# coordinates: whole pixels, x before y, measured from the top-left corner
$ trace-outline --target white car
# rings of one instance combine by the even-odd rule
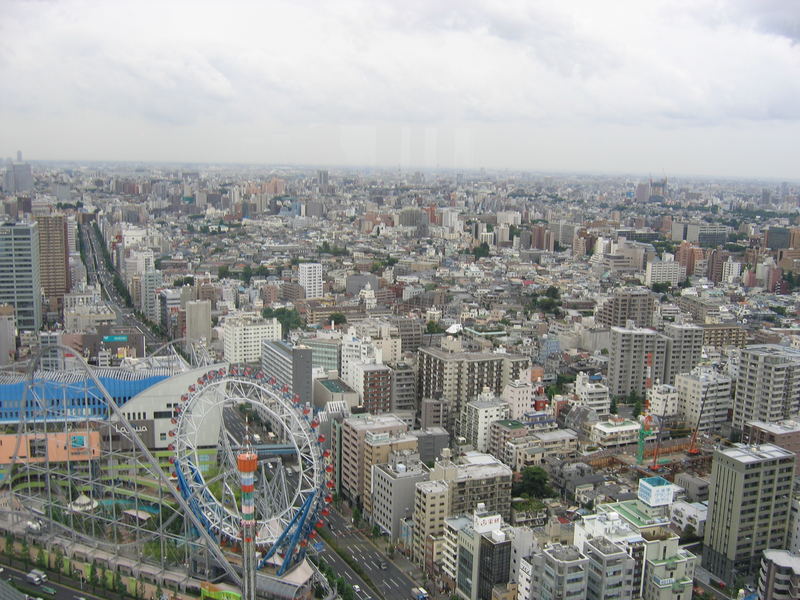
[[[359,593],[361,590],[360,586],[356,584],[352,586],[353,590],[355,593]]]

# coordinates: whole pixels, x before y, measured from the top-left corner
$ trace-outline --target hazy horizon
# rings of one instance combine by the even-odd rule
[[[22,150],[27,159],[77,161],[314,165],[342,168],[501,170],[537,172],[797,180],[795,147],[800,131],[800,5],[790,0],[700,0],[693,2],[513,2],[499,6],[487,1],[390,3],[349,0],[335,4],[279,1],[255,4],[58,1],[47,2],[8,1],[0,21],[0,74],[7,87],[0,99],[1,157]]]

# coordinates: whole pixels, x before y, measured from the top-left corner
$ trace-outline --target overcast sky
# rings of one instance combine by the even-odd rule
[[[0,24],[0,156],[11,156],[19,148],[30,159],[89,159],[478,168],[753,176],[800,179],[800,0],[607,0],[565,1],[379,0],[211,2],[30,1],[3,0]]]

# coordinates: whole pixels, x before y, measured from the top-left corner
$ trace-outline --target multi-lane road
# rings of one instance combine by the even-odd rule
[[[144,335],[146,345],[154,349],[166,341],[153,333],[150,329],[136,317],[131,309],[125,308],[125,301],[119,294],[114,284],[114,273],[108,270],[102,251],[103,241],[98,238],[93,226],[85,225],[80,228],[85,254],[88,279],[90,284],[99,283],[112,309],[116,314],[118,324],[136,328]]]
[[[51,598],[57,600],[78,600],[82,598],[86,600],[103,600],[103,598],[109,598],[107,594],[103,596],[99,596],[92,594],[87,591],[82,591],[65,586],[51,581],[48,581],[42,585],[56,590],[55,595],[48,594],[39,586],[34,585],[28,581],[26,575],[27,571],[23,571],[18,569],[7,566],[2,566],[3,571],[0,575],[0,577],[13,585],[18,584],[25,590],[38,592],[33,597]]]
[[[411,589],[419,585],[404,569],[377,549],[366,537],[353,527],[350,518],[333,509],[328,519],[328,527],[339,549],[344,551],[361,566],[382,597],[388,600],[411,598]],[[355,593],[362,600],[379,598],[363,579],[355,573],[335,551],[326,544],[320,554],[350,585],[358,585],[361,590]]]

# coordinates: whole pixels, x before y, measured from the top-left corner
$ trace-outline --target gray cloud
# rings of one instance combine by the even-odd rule
[[[280,0],[262,3],[165,3],[64,1],[48,3],[10,1],[0,19],[0,76],[6,84],[0,99],[0,123],[19,145],[32,120],[82,120],[88,133],[80,142],[93,145],[98,153],[111,144],[97,142],[101,131],[116,123],[154,125],[153,135],[180,137],[193,129],[216,132],[221,137],[249,131],[248,139],[279,137],[287,148],[310,127],[477,128],[511,125],[513,131],[568,131],[604,126],[647,127],[651,134],[685,128],[738,128],[743,123],[797,122],[800,116],[800,48],[797,44],[798,11],[796,2],[735,0],[575,2],[513,1],[501,4],[490,0],[382,2],[355,0],[333,3]],[[343,157],[341,148],[331,147],[331,161]],[[250,150],[264,155],[264,148],[255,143]],[[502,152],[486,154],[499,162]]]

